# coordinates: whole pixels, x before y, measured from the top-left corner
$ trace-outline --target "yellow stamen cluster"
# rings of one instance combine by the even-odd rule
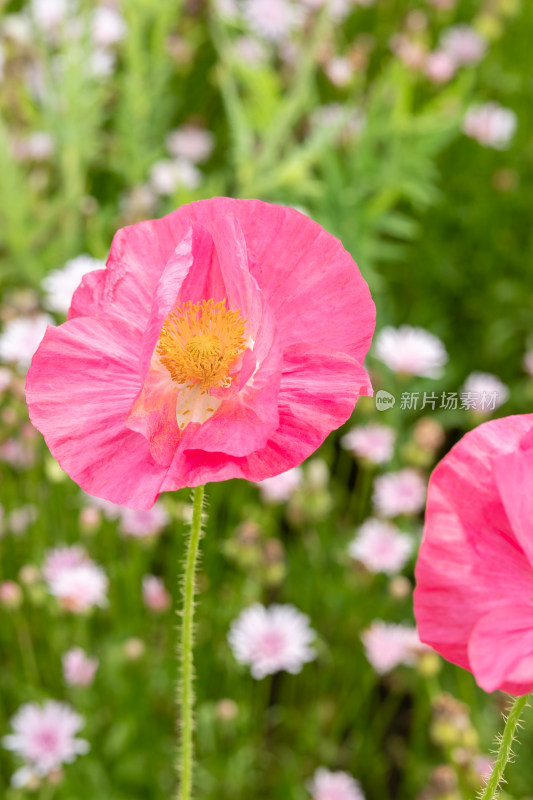
[[[225,308],[225,300],[215,303],[212,298],[194,304],[188,301],[168,315],[163,326],[156,349],[162,363],[169,372],[173,380],[181,384],[198,384],[205,392],[216,386],[229,386],[231,379],[229,372],[230,368],[246,348],[245,322],[240,315],[240,310],[231,311]]]

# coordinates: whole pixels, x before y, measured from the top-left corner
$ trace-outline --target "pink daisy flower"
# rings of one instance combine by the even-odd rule
[[[29,703],[22,706],[11,720],[13,733],[3,737],[2,742],[4,747],[20,756],[26,763],[25,773],[32,772],[42,778],[65,764],[73,762],[77,756],[89,752],[89,743],[75,736],[83,726],[84,721],[69,705],[51,700],[43,704]]]
[[[466,434],[437,466],[430,479],[424,536],[416,566],[415,613],[421,638],[450,661],[472,672],[479,685],[488,692],[498,689],[514,695],[522,695],[533,691],[533,540],[531,533],[533,506],[531,483],[533,476],[533,413],[488,421]]]
[[[487,41],[469,25],[456,25],[445,30],[441,36],[440,41],[440,49],[451,57],[458,66],[477,64],[484,56],[487,49]]]
[[[354,455],[376,464],[386,463],[390,461],[393,455],[396,437],[396,433],[391,427],[375,424],[370,424],[355,427],[342,437],[341,442],[342,447],[352,452]]]
[[[426,493],[426,482],[416,470],[410,468],[406,468],[399,471],[378,476],[374,482],[373,502],[376,509],[380,514],[386,517],[393,517],[403,514],[416,514],[424,508]]]
[[[290,0],[244,0],[243,12],[251,30],[259,36],[277,43],[288,37],[294,29],[300,27],[304,17],[301,8]]]
[[[444,366],[448,359],[447,353],[441,340],[424,329],[403,325],[398,328],[384,327],[376,337],[375,350],[376,357],[385,363],[393,372],[424,377],[437,378],[442,375]]]
[[[474,105],[469,108],[463,122],[463,132],[468,136],[476,140],[482,145],[502,150],[508,147],[516,129],[517,123],[517,116],[512,110],[505,108],[494,102],[489,102],[483,105]]]
[[[43,568],[43,574],[47,582],[51,582],[57,579],[60,574],[73,568],[90,563],[90,559],[87,553],[81,546],[75,545],[55,548],[47,552],[45,562]]]
[[[232,624],[228,636],[228,640],[237,661],[251,666],[251,675],[258,680],[279,671],[285,671],[295,674],[300,672],[304,664],[314,659],[317,655],[311,645],[316,635],[309,625],[309,618],[291,605],[272,605],[267,608],[257,603],[243,611]]]
[[[271,503],[279,503],[286,502],[297,488],[302,484],[303,478],[303,474],[300,467],[295,467],[287,471],[278,475],[260,482],[258,484],[262,499]]]
[[[66,683],[72,686],[88,686],[93,682],[99,663],[98,658],[91,658],[87,656],[83,649],[75,647],[65,653],[62,657],[63,674]]]
[[[356,536],[348,547],[349,555],[360,562],[370,571],[375,573],[382,572],[392,575],[401,571],[409,560],[414,548],[414,543],[412,537],[400,532],[398,528],[389,522],[376,519],[368,519],[359,528]]]
[[[156,503],[151,509],[141,510],[123,508],[120,513],[120,517],[119,530],[125,535],[137,538],[145,538],[159,534],[170,521],[170,517],[164,506],[160,503]]]
[[[461,395],[462,400],[465,394],[470,400],[468,404],[472,410],[479,412],[495,410],[501,406],[508,400],[510,393],[508,387],[496,376],[490,373],[474,372],[468,376],[462,388]]]
[[[447,52],[443,50],[437,50],[427,54],[425,58],[423,68],[426,75],[432,82],[438,84],[447,82],[453,78],[457,69],[457,64],[454,58]]]
[[[145,575],[142,581],[142,590],[143,602],[149,610],[157,612],[165,611],[170,606],[171,598],[161,578],[151,575]]]
[[[324,768],[319,768],[316,771],[312,780],[309,785],[309,789],[313,800],[365,800],[360,784],[352,776],[345,772],[340,771],[332,772]]]
[[[89,493],[132,508],[150,509],[160,492],[236,477],[259,482],[298,465],[318,447],[328,434],[348,419],[360,394],[371,393],[370,381],[362,365],[373,331],[375,310],[366,283],[339,241],[310,219],[292,209],[251,200],[216,198],[186,205],[167,217],[127,227],[116,234],[106,268],[88,274],[74,295],[66,324],[48,330],[33,360],[25,386],[31,418],[64,470]]]
[[[400,665],[412,666],[416,663],[419,656],[430,649],[422,644],[415,627],[399,624],[389,623],[376,619],[367,630],[361,636],[365,650],[366,657],[377,674],[382,675],[391,671]]]

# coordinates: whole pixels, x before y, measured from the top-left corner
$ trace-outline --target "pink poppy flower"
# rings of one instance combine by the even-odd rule
[[[74,296],[66,324],[48,328],[30,369],[26,386],[30,416],[65,471],[89,493],[132,508],[150,508],[160,492],[237,477],[259,481],[295,467],[314,451],[327,435],[347,420],[359,395],[371,393],[371,385],[362,364],[373,333],[375,310],[366,283],[341,243],[316,223],[292,209],[256,201],[216,198],[187,205],[165,217],[124,228],[115,235],[106,269],[86,274]]]
[[[421,638],[449,660],[472,672],[479,685],[488,692],[498,689],[517,695],[531,692],[533,687],[533,540],[531,533],[533,502],[530,488],[533,475],[533,413],[488,421],[465,435],[435,469],[429,484],[425,531],[416,569],[415,613]]]

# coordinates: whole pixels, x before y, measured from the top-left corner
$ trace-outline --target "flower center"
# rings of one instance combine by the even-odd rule
[[[164,323],[156,348],[162,362],[173,380],[180,384],[198,385],[205,392],[214,387],[228,387],[233,379],[229,375],[230,368],[246,348],[245,322],[240,315],[240,310],[231,311],[225,308],[225,300],[215,303],[212,298],[194,304],[190,301],[183,303],[180,307],[169,313]]]

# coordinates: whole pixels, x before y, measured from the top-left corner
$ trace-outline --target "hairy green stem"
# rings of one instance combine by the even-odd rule
[[[528,695],[526,695],[515,699],[506,720],[495,763],[491,774],[484,790],[480,797],[480,800],[492,800],[497,796],[497,792],[503,777],[506,766],[512,754],[512,745],[515,738],[516,729],[519,724],[521,714],[528,701]]]
[[[193,736],[194,721],[193,716],[194,696],[193,681],[194,675],[193,652],[195,594],[195,576],[199,550],[199,545],[202,534],[202,516],[204,493],[204,486],[195,488],[193,496],[193,510],[190,536],[188,541],[185,565],[185,572],[182,589],[183,599],[180,645],[180,672],[178,688],[178,709],[180,716],[180,753],[178,768],[180,779],[177,800],[187,800],[191,799],[194,755]]]

